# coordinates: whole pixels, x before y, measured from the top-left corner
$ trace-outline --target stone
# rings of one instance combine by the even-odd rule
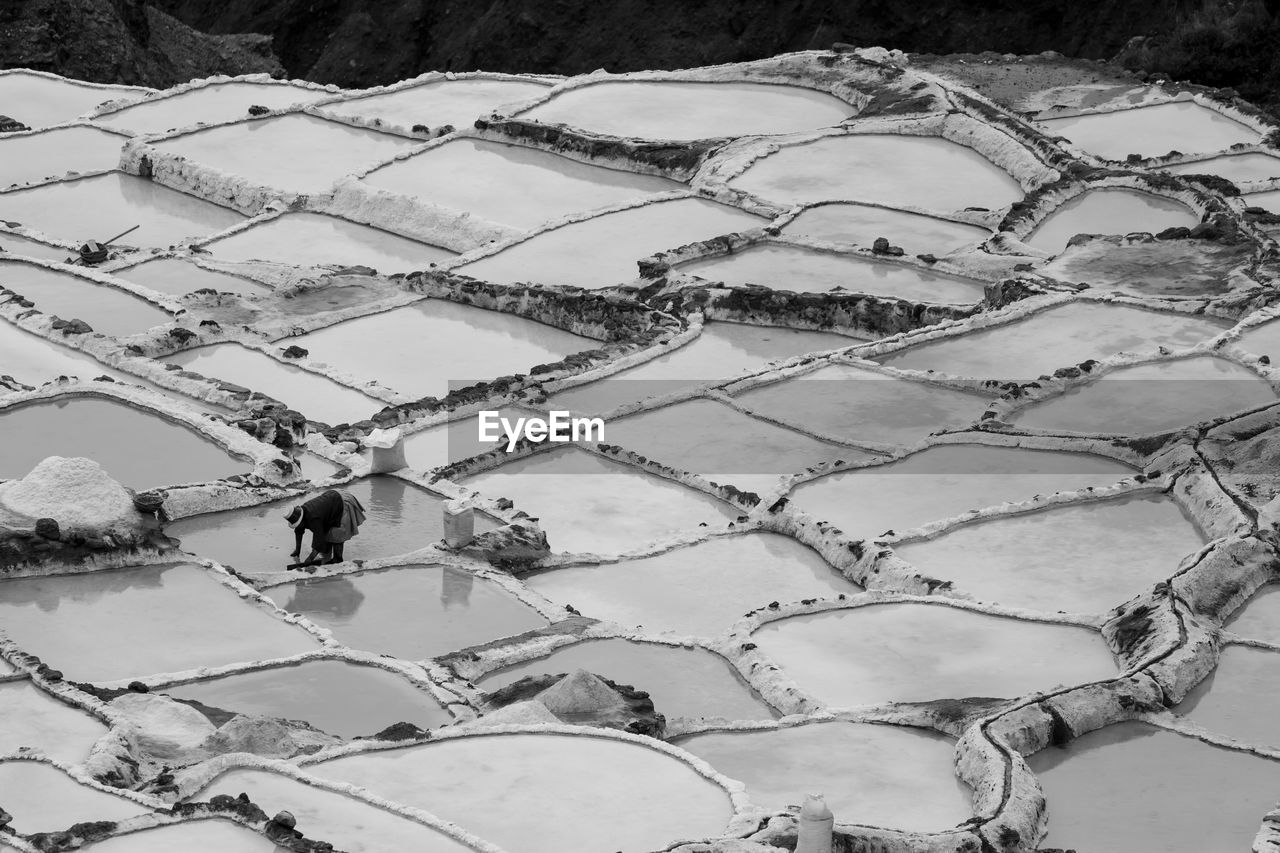
[[[43,538],[56,541],[60,539],[60,530],[58,522],[54,519],[45,517],[37,520],[35,526],[35,533]]]

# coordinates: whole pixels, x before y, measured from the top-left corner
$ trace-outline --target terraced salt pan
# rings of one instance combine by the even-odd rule
[[[837,363],[796,378],[749,390],[737,396],[739,402],[755,413],[794,426],[849,440],[905,445],[913,443],[935,431],[966,426],[978,418],[985,407],[986,397],[939,386],[896,379],[883,374]]]
[[[1273,718],[1266,710],[1275,707],[1278,701],[1277,686],[1280,682],[1280,652],[1236,645],[1223,648],[1215,669],[1189,693],[1175,710],[1208,730],[1248,743],[1273,747],[1280,747],[1280,738],[1275,730]]]
[[[281,849],[264,836],[231,822],[217,819],[207,819],[182,822],[118,836],[99,842],[85,845],[82,849],[98,853],[172,853],[177,850],[198,852],[215,851],[219,853],[272,853]]]
[[[242,791],[270,815],[286,809],[296,817],[298,830],[310,839],[323,840],[348,853],[381,853],[398,850],[419,853],[467,853],[472,849],[428,826],[344,795],[331,792],[265,770],[241,769],[223,773],[193,799],[205,801],[219,794],[237,797]]]
[[[680,266],[681,270],[708,280],[734,285],[757,284],[780,290],[814,293],[842,290],[932,303],[973,304],[983,298],[983,284],[978,281],[937,274],[910,265],[868,260],[864,258],[784,245],[757,245],[739,252],[694,261]]]
[[[853,594],[859,589],[830,568],[819,556],[790,538],[774,534],[757,533],[731,537],[722,537],[651,557],[610,564],[567,567],[525,576],[525,584],[553,601],[570,604],[589,617],[613,621],[628,627],[642,626],[649,632],[672,631],[682,635],[717,636],[745,613],[774,601],[798,601],[805,598],[833,598],[842,593]]]
[[[964,445],[941,446],[919,452],[887,465],[829,475],[798,486],[792,493],[797,506],[857,537],[873,537],[891,530],[901,531],[962,514],[966,511],[1053,493],[1110,484],[1134,472],[1118,462],[1085,454]]]
[[[1125,234],[1135,232],[1158,233],[1170,227],[1195,227],[1201,219],[1182,203],[1148,193],[1119,189],[1100,189],[1086,192],[1067,201],[1052,212],[1023,242],[1049,253],[1061,252],[1075,234]]]
[[[706,650],[631,642],[620,639],[587,641],[560,648],[547,657],[524,662],[489,674],[477,681],[477,686],[490,693],[528,676],[569,673],[584,669],[621,684],[626,684],[649,693],[658,712],[668,717],[722,717],[732,720],[772,719],[776,715],[734,672],[725,660]]]
[[[520,118],[552,124],[560,123],[613,136],[680,140],[788,133],[835,125],[855,114],[852,106],[828,94],[801,87],[751,83],[725,83],[627,80],[594,83],[557,94],[550,100],[520,114]]]
[[[526,457],[464,480],[468,486],[490,497],[508,497],[520,508],[538,518],[554,551],[580,553],[623,553],[676,532],[696,528],[700,523],[719,528],[739,514],[729,505],[671,481],[571,448],[563,448]]]
[[[167,534],[181,540],[183,549],[218,561],[244,572],[266,572],[283,570],[292,561],[288,556],[294,546],[294,534],[282,520],[291,508],[319,492],[267,504],[190,517],[167,525]],[[429,546],[443,537],[443,498],[390,476],[372,476],[343,485],[341,489],[357,498],[365,509],[367,518],[359,534],[345,546],[345,558],[366,560],[398,555]],[[477,515],[476,532],[492,529],[494,523],[486,517]],[[304,549],[310,546],[310,538],[308,534],[304,539]]]
[[[19,381],[30,385],[37,386],[60,375],[75,376],[88,379],[107,374],[118,380],[139,382],[141,381],[107,367],[86,354],[54,343],[0,320],[0,373],[11,375]]]
[[[382,402],[322,376],[279,361],[261,352],[233,343],[221,343],[189,350],[165,356],[164,360],[209,377],[225,380],[271,396],[312,419],[330,424],[353,423],[365,419],[386,406]]]
[[[1280,585],[1270,584],[1262,587],[1251,597],[1244,607],[1240,608],[1224,626],[1225,629],[1245,638],[1280,644]]]
[[[483,219],[523,230],[577,213],[637,201],[659,193],[687,188],[676,181],[583,163],[542,150],[473,139],[459,139],[382,167],[361,179],[367,186],[417,198],[428,203],[472,214]]]
[[[457,271],[493,283],[535,282],[598,289],[632,281],[638,276],[637,261],[653,254],[717,236],[764,226],[768,221],[735,208],[702,199],[688,198],[655,203],[606,214],[540,233],[501,252],[464,265]]]
[[[1260,152],[1251,152],[1212,158],[1211,159],[1169,165],[1158,168],[1177,174],[1207,174],[1220,176],[1238,184],[1280,178],[1280,158]]]
[[[961,210],[972,205],[997,210],[1023,198],[1023,191],[1012,177],[971,149],[941,138],[876,134],[859,134],[824,138],[810,143],[786,147],[757,161],[729,184],[775,202],[800,203],[847,199],[899,207],[908,206],[943,212]]]
[[[120,240],[118,245],[153,248],[164,248],[189,239],[209,235],[239,223],[245,218],[233,211],[136,176],[112,173],[0,194],[0,218],[21,223],[51,236],[78,243],[90,240],[105,241],[135,225],[140,227]]]
[[[47,696],[31,684],[23,682],[0,684],[0,753],[12,752],[24,747],[40,750],[51,758],[74,764],[82,762],[88,755],[93,743],[108,732],[106,725],[88,714],[60,701]]]
[[[85,786],[55,767],[34,761],[0,761],[0,791],[4,791],[4,808],[14,819],[9,825],[17,833],[57,832],[68,829],[75,824],[88,821],[118,821],[148,812],[146,808],[138,803]]]
[[[1274,212],[1280,209],[1280,190],[1270,190],[1261,192],[1242,194],[1241,199],[1249,206],[1261,207]]]
[[[550,734],[509,734],[457,738],[404,749],[341,758],[308,767],[308,773],[360,785],[389,799],[426,809],[506,849],[535,853],[595,853],[603,849],[634,853],[662,849],[677,840],[720,836],[732,814],[728,793],[676,758],[639,744],[600,737]]]
[[[1102,636],[1088,629],[997,617],[947,606],[903,603],[866,606],[789,618],[763,626],[753,636],[761,651],[810,694],[830,706],[842,707],[891,702],[915,702],[964,697],[1012,698],[1062,685],[1076,685],[1116,676],[1117,671]]]
[[[337,265],[342,266],[368,266],[384,274],[422,270],[433,264],[455,257],[450,251],[373,228],[326,215],[306,212],[297,212],[281,216],[211,243],[206,247],[214,259],[235,262],[265,260],[301,266]]]
[[[821,441],[739,412],[731,407],[712,400],[697,399],[611,421],[606,425],[605,436],[607,441],[679,469],[702,474],[716,483],[727,483],[764,495],[777,486],[780,475],[802,472],[810,466],[825,461],[867,459],[867,454],[850,448]]]
[[[0,187],[82,172],[113,169],[118,165],[121,149],[125,139],[119,135],[88,127],[76,126],[35,134],[0,138]]]
[[[908,255],[927,253],[943,255],[985,240],[990,234],[989,230],[974,226],[883,207],[852,203],[832,203],[808,208],[783,228],[786,233],[826,241],[849,243],[870,248],[878,237],[886,237],[892,244],[902,246]]]
[[[316,649],[318,643],[301,629],[285,623],[227,589],[206,570],[188,563],[102,571],[86,574],[0,580],[0,617],[10,638],[72,680],[106,682],[231,663],[283,657]]]
[[[1050,135],[1064,136],[1075,146],[1106,159],[1123,161],[1130,153],[1146,157],[1160,156],[1175,150],[1185,153],[1216,152],[1238,143],[1256,143],[1260,136],[1251,129],[1211,109],[1190,101],[1183,101],[1110,112],[1051,119],[1040,119],[1039,122]]]
[[[537,364],[558,361],[570,354],[597,347],[597,341],[518,316],[438,299],[428,299],[408,306],[339,323],[289,340],[309,350],[311,357],[358,376],[362,381],[375,381],[415,398],[446,395],[452,388],[513,373],[524,373]],[[399,341],[395,348],[370,346],[370,341]]]
[[[329,190],[338,179],[392,157],[421,141],[376,132],[303,114],[290,114],[212,128],[153,142],[158,150],[185,158],[244,179],[251,183],[303,194],[321,193]]]
[[[441,80],[375,95],[345,100],[324,106],[324,112],[342,116],[357,116],[411,128],[416,125],[424,125],[434,132],[443,126],[468,127],[479,117],[500,106],[540,96],[547,91],[547,84],[527,81],[467,78],[455,80]]]
[[[136,296],[70,273],[33,265],[0,261],[0,284],[30,299],[41,312],[67,319],[79,318],[88,323],[94,331],[116,336],[128,336],[168,322],[173,318],[169,313]]]
[[[830,333],[723,322],[706,323],[697,338],[685,345],[633,368],[617,373],[605,380],[574,388],[552,396],[546,406],[585,412],[605,412],[623,403],[733,377],[745,371],[762,367],[768,362],[810,352],[821,352],[852,346],[856,341]]]
[[[1156,853],[1197,853],[1250,849],[1265,814],[1275,806],[1275,792],[1280,786],[1280,762],[1212,746],[1197,740],[1135,722],[1122,722],[1085,734],[1063,748],[1048,748],[1026,759],[1043,787],[1049,807],[1048,834],[1041,842],[1044,847]]]
[[[0,251],[10,255],[62,262],[70,259],[72,252],[66,249],[9,233],[0,231]]]
[[[1266,355],[1270,357],[1273,363],[1280,359],[1280,321],[1273,321],[1262,325],[1254,327],[1242,334],[1237,344],[1242,348],[1258,355]]]
[[[146,91],[128,87],[88,86],[69,80],[19,72],[0,75],[0,104],[4,104],[3,113],[32,128],[40,128],[71,121],[99,104],[112,99],[141,97]]]
[[[320,579],[308,579],[270,589],[268,593],[280,607],[303,615],[332,631],[337,639],[350,647],[416,661],[545,626],[547,621],[492,582],[475,576],[468,571],[446,566],[412,566]]]
[[[95,118],[94,123],[125,129],[140,134],[153,134],[192,126],[200,123],[213,124],[249,117],[248,108],[255,105],[274,110],[297,104],[307,104],[331,96],[329,92],[289,85],[231,81],[192,89],[164,98],[147,100],[118,111]]]
[[[1028,381],[1059,368],[1073,366],[1091,358],[1100,359],[1121,352],[1148,352],[1161,346],[1177,349],[1190,347],[1216,336],[1230,326],[1226,323],[1206,317],[1144,310],[1121,305],[1075,302],[1032,315],[1024,320],[913,346],[878,358],[882,364],[904,369],[942,372],[965,377]]]
[[[206,482],[246,471],[250,463],[236,459],[215,443],[156,414],[113,401],[90,397],[74,397],[20,406],[0,411],[0,430],[8,439],[0,445],[0,478],[22,477],[47,456],[83,456],[96,460],[112,477],[130,488],[142,489],[187,483]]]
[[[725,775],[743,782],[754,805],[780,812],[790,805],[800,805],[809,791],[821,791],[837,822],[924,832],[945,830],[971,818],[970,790],[954,777],[954,744],[949,738],[924,730],[882,725],[829,722],[750,732],[715,732],[682,739],[678,746],[705,760]]]
[[[430,694],[414,687],[402,677],[376,667],[355,665],[335,660],[323,660],[252,672],[160,689],[173,698],[198,701],[204,705],[230,712],[305,721],[325,732],[345,738],[372,735],[395,723],[406,721],[426,731],[453,719]]]
[[[1163,494],[1062,507],[962,526],[937,538],[895,546],[897,554],[928,576],[953,581],[958,588],[984,601],[1048,612],[1061,611],[1101,614],[1176,573],[1182,559],[1200,548],[1204,541],[1189,518]]]
[[[1251,371],[1231,362],[1211,357],[1197,357],[1169,362],[1158,362],[1115,371],[1091,383],[1068,390],[1065,394],[1031,406],[1013,414],[1010,419],[1020,427],[1076,432],[1139,435],[1187,426],[1197,422],[1274,402],[1277,397],[1268,384]]]
[[[163,258],[111,273],[116,277],[147,287],[162,293],[179,296],[201,289],[211,288],[221,293],[234,293],[248,295],[259,295],[269,292],[270,288],[237,276],[204,269],[192,263],[174,258]]]

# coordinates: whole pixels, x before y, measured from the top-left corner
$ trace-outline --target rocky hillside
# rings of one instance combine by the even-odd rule
[[[283,75],[285,71],[272,52],[270,37],[263,35],[207,35],[138,0],[3,0],[0,4],[0,68],[25,67],[92,81],[165,87],[195,78],[219,74],[267,73]]]

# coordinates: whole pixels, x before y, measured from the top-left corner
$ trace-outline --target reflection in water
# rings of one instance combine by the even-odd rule
[[[322,613],[339,623],[345,622],[355,615],[365,597],[350,579],[345,577],[335,577],[318,580],[302,581],[295,585],[293,594],[287,603],[283,605],[284,609],[294,612],[310,615]]]
[[[456,605],[465,609],[470,605],[470,597],[475,581],[474,575],[468,571],[446,567],[443,572],[440,599],[443,606],[446,610]]]

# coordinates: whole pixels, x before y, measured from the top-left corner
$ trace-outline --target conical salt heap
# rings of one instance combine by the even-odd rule
[[[606,716],[611,712],[619,712],[627,709],[627,703],[618,693],[597,676],[583,669],[579,669],[563,678],[557,683],[538,694],[537,699],[558,717],[571,717],[588,714]]]

